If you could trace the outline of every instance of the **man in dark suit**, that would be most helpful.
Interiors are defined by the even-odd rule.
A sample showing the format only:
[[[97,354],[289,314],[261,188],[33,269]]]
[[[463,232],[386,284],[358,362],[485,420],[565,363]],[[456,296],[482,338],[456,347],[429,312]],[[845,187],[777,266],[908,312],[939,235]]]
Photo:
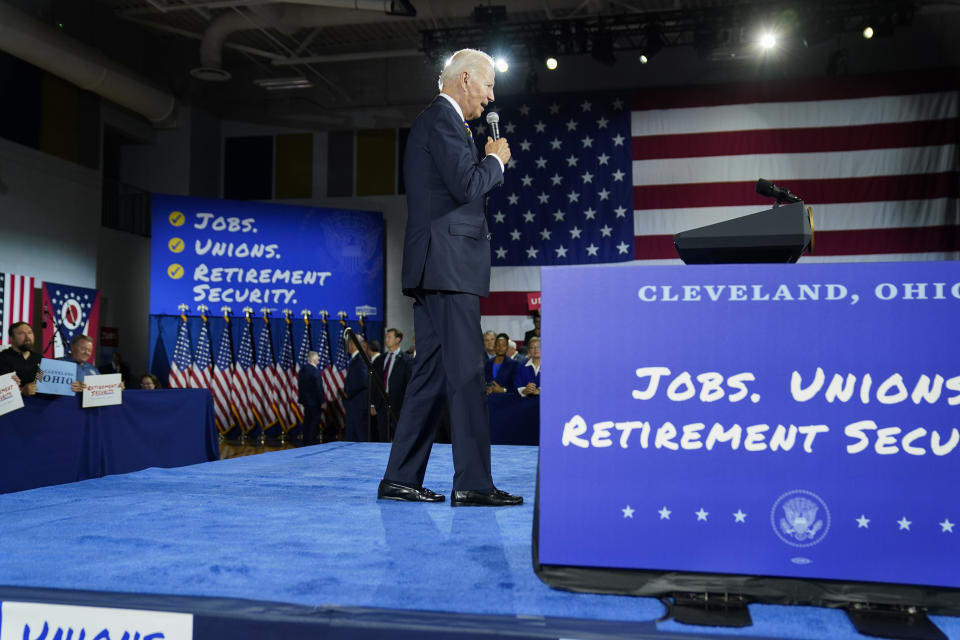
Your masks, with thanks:
[[[378,488],[378,498],[418,502],[440,502],[446,498],[421,485],[445,396],[449,406],[454,469],[452,506],[501,506],[521,504],[523,499],[495,488],[491,474],[489,420],[483,380],[484,355],[480,323],[479,297],[489,295],[490,269],[490,236],[485,216],[485,196],[496,184],[501,184],[505,165],[511,158],[506,139],[488,140],[481,158],[467,121],[480,117],[485,106],[494,100],[494,65],[488,54],[474,50],[460,50],[451,57],[440,77],[441,94],[419,115],[409,133],[404,158],[404,170],[408,209],[402,272],[403,292],[413,298],[417,352],[385,474]]]
[[[352,340],[347,340],[347,346],[351,359],[346,370],[346,374],[343,391],[344,402],[346,414],[345,419],[345,432],[344,439],[347,441],[364,442],[368,440],[369,405],[368,390],[368,371]]]
[[[386,330],[384,342],[387,350],[373,363],[375,375],[382,381],[387,392],[389,401],[396,415],[399,416],[405,391],[410,377],[412,365],[412,358],[401,351],[400,345],[404,334],[397,329],[391,328]],[[396,423],[378,393],[374,399],[376,420],[380,442],[391,442],[395,432]]]
[[[495,351],[494,358],[486,360],[484,370],[487,394],[496,393],[507,393],[514,389],[514,379],[519,365],[517,361],[506,356],[508,350],[509,338],[504,332],[497,336],[494,347]]]
[[[298,401],[305,409],[303,428],[303,446],[309,446],[318,443],[318,438],[322,413],[322,405],[324,401],[324,396],[321,375],[317,366],[319,359],[319,354],[313,350],[307,353],[307,362],[300,370],[298,374]]]

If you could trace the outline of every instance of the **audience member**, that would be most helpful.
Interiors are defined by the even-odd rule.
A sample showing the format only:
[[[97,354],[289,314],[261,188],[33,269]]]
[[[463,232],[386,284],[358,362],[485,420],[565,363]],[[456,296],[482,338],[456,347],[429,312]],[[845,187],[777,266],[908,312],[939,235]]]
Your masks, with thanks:
[[[495,356],[495,347],[496,333],[491,330],[487,330],[483,335],[484,348],[486,353],[487,359],[493,359]]]
[[[525,332],[524,339],[524,346],[528,343],[533,336],[541,337],[540,330],[541,318],[539,310],[536,310],[531,313],[534,325],[534,328]]]
[[[157,376],[151,373],[145,373],[140,378],[140,388],[144,390],[155,390],[161,388],[160,382]]]
[[[503,333],[497,335],[495,343],[495,358],[486,360],[485,367],[486,391],[488,395],[492,393],[505,393],[514,388],[514,376],[518,366],[517,362],[506,357],[509,341],[507,334]]]
[[[539,337],[532,336],[527,346],[529,358],[525,364],[519,367],[515,377],[515,383],[519,395],[524,397],[533,396],[539,396],[540,392],[540,375],[541,341]]]
[[[386,353],[374,363],[374,373],[383,383],[391,405],[396,415],[399,416],[405,391],[410,378],[412,367],[412,358],[399,349],[404,335],[399,329],[391,328],[385,332]],[[388,442],[392,441],[396,424],[379,394],[375,394],[373,407],[371,413],[376,416],[375,421],[377,425],[378,437],[381,442]]]
[[[77,334],[72,340],[69,354],[58,359],[62,361],[74,362],[77,366],[77,373],[75,381],[71,385],[71,390],[75,392],[80,392],[85,388],[84,381],[85,377],[89,375],[100,375],[99,369],[88,362],[93,352],[93,340],[88,336],[81,334]]]
[[[122,356],[118,351],[114,351],[109,361],[101,364],[98,368],[102,374],[106,374],[119,373],[123,382],[128,386],[132,386],[130,366],[122,360]]]
[[[303,446],[317,445],[322,417],[322,405],[324,401],[323,385],[320,371],[317,366],[319,362],[319,354],[315,351],[308,351],[306,363],[300,370],[298,374],[298,400],[305,408],[303,427]]]
[[[365,353],[371,362],[374,363],[381,354],[379,341],[373,340],[367,341],[365,340],[361,343]]]
[[[515,341],[509,339],[506,357],[517,362],[521,366],[527,361],[527,357],[522,353],[519,352]]]
[[[359,357],[359,352],[352,340],[347,340],[347,348],[351,358],[347,368],[344,386],[342,392],[346,412],[344,439],[348,441],[362,442],[368,439],[368,425],[370,416],[368,394],[368,373],[362,358]]]
[[[34,334],[31,326],[25,322],[17,322],[10,325],[8,332],[10,347],[0,352],[0,375],[13,372],[19,385],[22,395],[33,395],[37,393],[37,381],[43,376],[39,366],[42,358],[41,354],[32,351],[34,344]]]

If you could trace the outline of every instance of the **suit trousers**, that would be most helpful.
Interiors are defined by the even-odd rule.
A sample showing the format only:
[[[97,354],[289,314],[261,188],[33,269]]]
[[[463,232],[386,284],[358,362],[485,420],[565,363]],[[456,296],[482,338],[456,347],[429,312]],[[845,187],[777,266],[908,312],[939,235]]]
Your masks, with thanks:
[[[320,443],[318,438],[322,416],[322,409],[321,405],[310,405],[304,405],[305,409],[303,427],[303,445],[306,446]]]
[[[412,486],[422,486],[427,463],[446,401],[449,406],[454,468],[453,489],[486,491],[493,488],[490,460],[490,438],[488,412],[484,383],[484,353],[480,323],[479,297],[473,294],[439,291],[418,291],[414,303],[414,323],[417,351],[398,422],[384,479]]]

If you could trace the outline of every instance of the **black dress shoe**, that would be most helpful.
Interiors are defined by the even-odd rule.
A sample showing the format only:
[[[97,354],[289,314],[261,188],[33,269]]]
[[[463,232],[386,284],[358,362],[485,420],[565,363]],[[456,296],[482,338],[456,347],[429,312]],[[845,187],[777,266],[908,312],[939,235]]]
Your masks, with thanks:
[[[411,502],[443,502],[446,496],[434,492],[424,487],[414,487],[397,483],[382,480],[379,485],[378,490],[378,499],[382,499]]]
[[[523,504],[523,498],[520,496],[512,495],[495,487],[488,491],[458,490],[453,491],[451,498],[451,506],[511,506]]]

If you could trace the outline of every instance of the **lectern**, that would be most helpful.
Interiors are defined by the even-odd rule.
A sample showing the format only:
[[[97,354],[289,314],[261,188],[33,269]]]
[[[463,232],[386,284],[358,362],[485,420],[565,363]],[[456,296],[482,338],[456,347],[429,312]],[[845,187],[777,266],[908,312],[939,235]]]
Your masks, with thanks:
[[[752,263],[795,263],[808,247],[813,248],[813,226],[812,215],[802,201],[798,201],[734,219],[674,234],[674,244],[683,262],[687,264]]]

